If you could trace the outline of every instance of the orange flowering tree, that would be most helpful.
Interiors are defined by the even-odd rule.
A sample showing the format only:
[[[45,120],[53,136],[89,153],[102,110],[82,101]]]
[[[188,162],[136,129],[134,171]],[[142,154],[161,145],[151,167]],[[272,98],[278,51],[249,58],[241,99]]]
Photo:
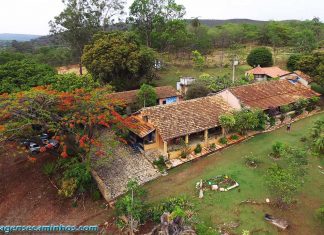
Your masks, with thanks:
[[[29,138],[40,132],[48,132],[53,133],[55,139],[60,142],[61,150],[61,156],[65,158],[74,153],[79,153],[83,160],[88,159],[90,150],[92,145],[101,146],[97,138],[101,129],[108,128],[114,123],[123,123],[124,119],[115,111],[113,107],[122,105],[122,102],[110,99],[108,96],[111,91],[110,85],[87,92],[79,88],[71,92],[61,92],[53,90],[47,87],[36,87],[28,91],[11,94],[4,94],[0,95],[0,140],[25,138]],[[42,147],[40,151],[47,151],[46,147]]]

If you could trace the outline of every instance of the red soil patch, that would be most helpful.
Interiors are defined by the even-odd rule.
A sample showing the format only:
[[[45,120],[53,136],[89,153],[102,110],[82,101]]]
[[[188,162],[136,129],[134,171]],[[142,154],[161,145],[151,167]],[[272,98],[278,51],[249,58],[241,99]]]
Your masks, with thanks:
[[[78,201],[78,207],[72,207],[72,200],[59,197],[56,189],[50,182],[46,175],[42,174],[42,166],[45,161],[53,160],[55,156],[52,156],[48,153],[42,153],[38,155],[37,159],[34,163],[28,160],[25,152],[19,152],[14,144],[5,144],[0,150],[0,224],[5,225],[43,225],[54,224],[77,225],[93,225],[102,224],[108,220],[112,213],[112,209],[105,209],[106,202],[102,200],[95,202],[86,197],[84,200],[84,207],[82,200]]]

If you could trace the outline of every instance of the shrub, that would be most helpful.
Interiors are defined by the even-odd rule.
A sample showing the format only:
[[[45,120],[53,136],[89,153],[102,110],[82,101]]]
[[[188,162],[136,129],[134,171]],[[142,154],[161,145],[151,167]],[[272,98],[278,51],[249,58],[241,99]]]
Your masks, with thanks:
[[[321,206],[321,207],[316,210],[316,218],[322,223],[324,223],[324,205]]]
[[[315,97],[311,97],[308,101],[306,109],[308,112],[313,111],[316,107],[316,106],[318,103],[320,99],[319,97],[313,96]]]
[[[282,204],[288,204],[292,203],[300,185],[301,185],[301,181],[299,181],[297,177],[291,169],[292,168],[283,168],[277,165],[275,165],[268,169],[266,177],[266,182],[269,188],[271,193],[275,196],[278,203]]]
[[[193,207],[192,206],[189,202],[186,197],[179,197],[175,198],[171,198],[161,202],[157,204],[151,205],[148,210],[148,217],[152,219],[155,222],[160,222],[160,218],[163,213],[166,212],[173,212],[184,215],[183,211],[189,210]]]
[[[225,145],[229,142],[228,141],[226,137],[222,137],[219,139],[219,143]]]
[[[157,166],[160,172],[163,172],[166,168],[166,166],[165,161],[163,156],[160,156],[158,160],[154,160],[153,163],[153,164]]]
[[[290,105],[284,105],[280,107],[280,111],[283,113],[287,113],[291,111],[292,111],[293,107]]]
[[[201,145],[199,144],[197,144],[196,148],[194,150],[195,154],[201,153],[202,149]]]
[[[55,171],[55,163],[51,162],[48,162],[44,164],[42,169],[43,173],[49,177],[53,175]]]
[[[245,156],[244,161],[247,166],[252,167],[257,167],[261,162],[261,160],[257,157],[255,157],[252,153],[249,155]]]
[[[269,121],[270,126],[274,126],[276,122],[276,121],[275,117],[271,117],[270,116]]]
[[[312,89],[317,92],[323,95],[324,95],[324,87],[316,83],[312,83],[311,86]]]
[[[119,216],[125,216],[130,217],[131,215],[133,219],[139,222],[144,222],[147,217],[146,207],[145,200],[147,193],[136,181],[129,181],[127,187],[127,193],[116,201],[116,214]]]
[[[301,58],[301,55],[299,54],[294,54],[292,55],[288,58],[287,65],[288,70],[292,72],[293,71],[297,70],[298,68],[298,63]]]
[[[216,149],[216,145],[217,144],[213,143],[209,146],[211,148],[209,149],[215,150]]]
[[[74,178],[68,178],[70,179],[66,179],[62,180],[62,183],[60,188],[58,192],[59,194],[59,195],[63,196],[67,198],[72,197],[77,189],[77,180]]]
[[[280,118],[281,123],[285,120],[286,116],[287,115],[281,114],[279,120]]]
[[[273,60],[271,51],[268,48],[262,47],[258,48],[256,48],[251,51],[247,58],[247,62],[251,67],[255,67],[259,65],[262,67],[269,67],[273,65]]]
[[[203,97],[207,96],[210,92],[210,89],[206,86],[203,84],[195,82],[189,87],[185,97],[187,101],[188,100]]]
[[[285,152],[285,145],[281,142],[276,142],[272,147],[272,151],[271,155],[275,158],[279,158],[283,156]]]
[[[302,114],[304,110],[304,108],[306,108],[307,107],[309,103],[308,100],[304,99],[301,99],[299,100],[294,104],[295,114],[298,115]]]
[[[238,140],[239,138],[239,136],[234,134],[235,135],[231,135],[230,138],[232,140]]]
[[[91,197],[93,201],[97,201],[101,198],[101,194],[99,190],[97,189],[95,189],[91,191]]]

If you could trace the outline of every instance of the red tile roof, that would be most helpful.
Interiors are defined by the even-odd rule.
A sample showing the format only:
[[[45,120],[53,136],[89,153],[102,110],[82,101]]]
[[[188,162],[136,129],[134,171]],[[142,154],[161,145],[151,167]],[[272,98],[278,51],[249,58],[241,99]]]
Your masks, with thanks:
[[[110,94],[109,97],[115,100],[118,100],[123,101],[127,104],[130,104],[136,102],[138,90],[129,90],[131,91],[118,92]],[[156,87],[155,89],[159,100],[160,99],[166,98],[170,97],[179,96],[176,89],[171,86],[162,86],[160,87]]]
[[[163,140],[165,141],[189,134],[195,133],[218,126],[219,126],[219,122],[218,117],[222,114],[232,111],[234,109],[219,95],[204,97],[176,103],[163,105],[142,109],[140,112],[142,116],[148,116],[148,122],[152,123],[154,127],[158,130]]]
[[[310,98],[314,96],[321,96],[309,88],[301,84],[297,83],[294,84],[287,80],[274,80],[274,81],[255,83],[247,85],[232,88],[228,89],[241,101],[243,105],[248,106],[252,108],[259,108],[265,110],[271,107],[276,107],[293,103],[302,98]]]
[[[125,124],[131,131],[137,135],[142,138],[146,136],[155,130],[155,129],[152,125],[148,123],[143,121],[140,117],[134,116],[130,116],[125,119]],[[126,124],[129,123],[129,125]]]
[[[260,75],[266,75],[272,78],[280,77],[291,73],[291,72],[283,70],[278,67],[265,67],[263,68],[259,66],[256,67],[248,71],[247,70],[247,74]]]

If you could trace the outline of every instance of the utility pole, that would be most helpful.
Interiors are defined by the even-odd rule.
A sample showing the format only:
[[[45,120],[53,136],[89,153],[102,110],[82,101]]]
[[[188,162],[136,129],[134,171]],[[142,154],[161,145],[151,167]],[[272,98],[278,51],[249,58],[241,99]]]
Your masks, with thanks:
[[[235,81],[235,66],[239,65],[238,64],[238,61],[234,56],[233,61],[233,65],[232,78],[232,82],[234,85]]]

